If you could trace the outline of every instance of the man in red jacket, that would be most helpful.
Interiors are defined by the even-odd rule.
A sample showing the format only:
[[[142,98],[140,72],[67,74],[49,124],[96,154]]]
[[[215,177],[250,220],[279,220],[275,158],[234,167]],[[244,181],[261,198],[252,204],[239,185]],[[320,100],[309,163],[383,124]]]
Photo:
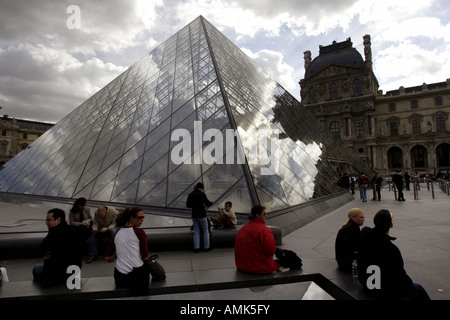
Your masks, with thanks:
[[[280,265],[273,259],[276,249],[276,243],[272,232],[265,224],[267,215],[264,207],[260,205],[257,205],[252,208],[250,218],[249,216],[250,222],[246,223],[238,232],[235,242],[235,262],[237,269],[244,272],[265,274],[272,273],[279,269]]]

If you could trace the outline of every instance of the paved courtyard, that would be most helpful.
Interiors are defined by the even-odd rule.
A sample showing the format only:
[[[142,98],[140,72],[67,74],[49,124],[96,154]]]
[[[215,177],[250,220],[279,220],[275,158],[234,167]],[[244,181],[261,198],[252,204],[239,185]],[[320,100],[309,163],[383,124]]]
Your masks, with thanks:
[[[394,242],[402,252],[406,271],[414,281],[422,284],[433,300],[450,300],[450,197],[435,186],[435,199],[432,199],[431,191],[427,190],[426,185],[422,184],[418,200],[414,200],[413,191],[405,191],[406,202],[394,201],[394,193],[386,188],[382,190],[382,201],[371,201],[371,189],[368,202],[362,202],[357,193],[354,200],[324,216],[283,237],[283,243],[281,247],[295,251],[303,260],[303,274],[320,273],[345,290],[353,290],[340,280],[342,276],[334,259],[334,243],[337,231],[346,221],[349,208],[358,207],[364,210],[366,218],[365,225],[373,227],[373,217],[379,209],[389,209],[394,215],[394,226],[390,234],[398,239]],[[168,272],[222,269],[234,269],[234,248],[216,248],[209,252],[196,254],[188,250],[156,252],[159,256],[159,260]],[[44,223],[45,211],[56,205],[52,203],[33,201],[25,203],[16,203],[12,200],[7,200],[3,194],[0,204],[0,233],[30,230],[47,230]],[[7,268],[10,281],[32,280],[31,270],[34,264],[38,263],[41,259],[15,259],[0,261],[1,265]],[[93,263],[83,265],[82,277],[101,276],[109,276],[113,274],[114,264],[103,261],[102,257]],[[153,217],[145,220],[147,224],[168,224],[176,226],[190,226],[190,219]],[[173,296],[178,299],[191,298],[189,294]],[[68,212],[70,205],[61,203],[62,208]],[[250,291],[248,298],[252,298]]]

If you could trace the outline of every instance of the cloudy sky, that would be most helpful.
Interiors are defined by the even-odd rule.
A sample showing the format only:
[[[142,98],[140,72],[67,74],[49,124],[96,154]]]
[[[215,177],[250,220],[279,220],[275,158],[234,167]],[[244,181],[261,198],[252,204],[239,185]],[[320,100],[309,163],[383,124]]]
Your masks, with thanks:
[[[363,35],[371,34],[374,69],[382,91],[443,81],[450,77],[450,6],[446,0],[244,0],[6,0],[0,0],[0,98],[1,114],[17,118],[49,122],[57,122],[154,48],[201,14],[251,57],[278,82],[299,99],[299,81],[304,75],[303,51],[310,50],[313,58],[318,55],[319,45],[329,45],[335,40],[339,42],[351,37],[354,46],[363,56]],[[75,25],[75,11],[70,10],[70,5],[76,5],[80,10],[79,28],[68,28]]]

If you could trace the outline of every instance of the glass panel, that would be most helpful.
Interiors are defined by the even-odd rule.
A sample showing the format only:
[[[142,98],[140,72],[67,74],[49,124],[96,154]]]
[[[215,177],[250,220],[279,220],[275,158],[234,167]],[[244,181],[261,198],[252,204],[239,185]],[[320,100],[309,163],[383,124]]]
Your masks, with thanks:
[[[137,159],[133,162],[133,163],[120,173],[117,177],[115,186],[112,194],[112,198],[116,197],[119,193],[120,193],[139,177],[141,165],[142,163],[142,157],[141,157]]]
[[[141,171],[143,172],[147,171],[150,167],[162,157],[169,152],[170,143],[169,139],[171,135],[166,135],[164,138],[152,145],[150,149],[145,152]]]
[[[162,182],[144,197],[136,202],[138,203],[136,204],[144,205],[159,206],[163,207],[166,206],[166,196],[167,182],[167,178]]]
[[[224,203],[227,201],[231,201],[233,210],[237,213],[241,213],[250,212],[251,206],[252,206],[252,202],[247,184],[245,177],[242,177],[237,183],[224,194],[219,198],[214,203],[211,208],[216,208],[219,206],[224,207]]]
[[[116,179],[120,161],[116,161],[113,165],[109,167],[98,176],[95,183],[94,187],[92,191],[92,199],[94,200],[109,201],[114,185],[115,179]]]
[[[124,190],[118,195],[110,200],[114,202],[124,203],[128,203],[132,204],[136,202],[136,193],[138,184],[136,179],[134,182],[133,182]]]
[[[179,194],[185,190],[197,179],[201,176],[201,164],[182,164],[169,175],[168,180],[168,185],[167,202],[169,203],[173,201]]]
[[[208,197],[210,201],[215,202],[221,198],[237,181],[243,177],[243,172],[242,167],[237,165],[231,164],[216,164],[203,174],[203,178],[205,189],[207,188],[208,193]]]
[[[141,174],[140,177],[138,192],[137,199],[141,199],[154,189],[161,181],[165,179],[167,175],[168,163],[168,153],[160,159],[150,168]]]

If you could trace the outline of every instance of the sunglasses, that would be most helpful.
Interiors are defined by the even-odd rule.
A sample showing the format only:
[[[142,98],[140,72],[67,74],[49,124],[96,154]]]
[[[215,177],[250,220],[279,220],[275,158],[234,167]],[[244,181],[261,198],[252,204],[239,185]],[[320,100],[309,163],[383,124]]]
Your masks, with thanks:
[[[141,220],[145,218],[145,216],[138,216],[134,218]]]

